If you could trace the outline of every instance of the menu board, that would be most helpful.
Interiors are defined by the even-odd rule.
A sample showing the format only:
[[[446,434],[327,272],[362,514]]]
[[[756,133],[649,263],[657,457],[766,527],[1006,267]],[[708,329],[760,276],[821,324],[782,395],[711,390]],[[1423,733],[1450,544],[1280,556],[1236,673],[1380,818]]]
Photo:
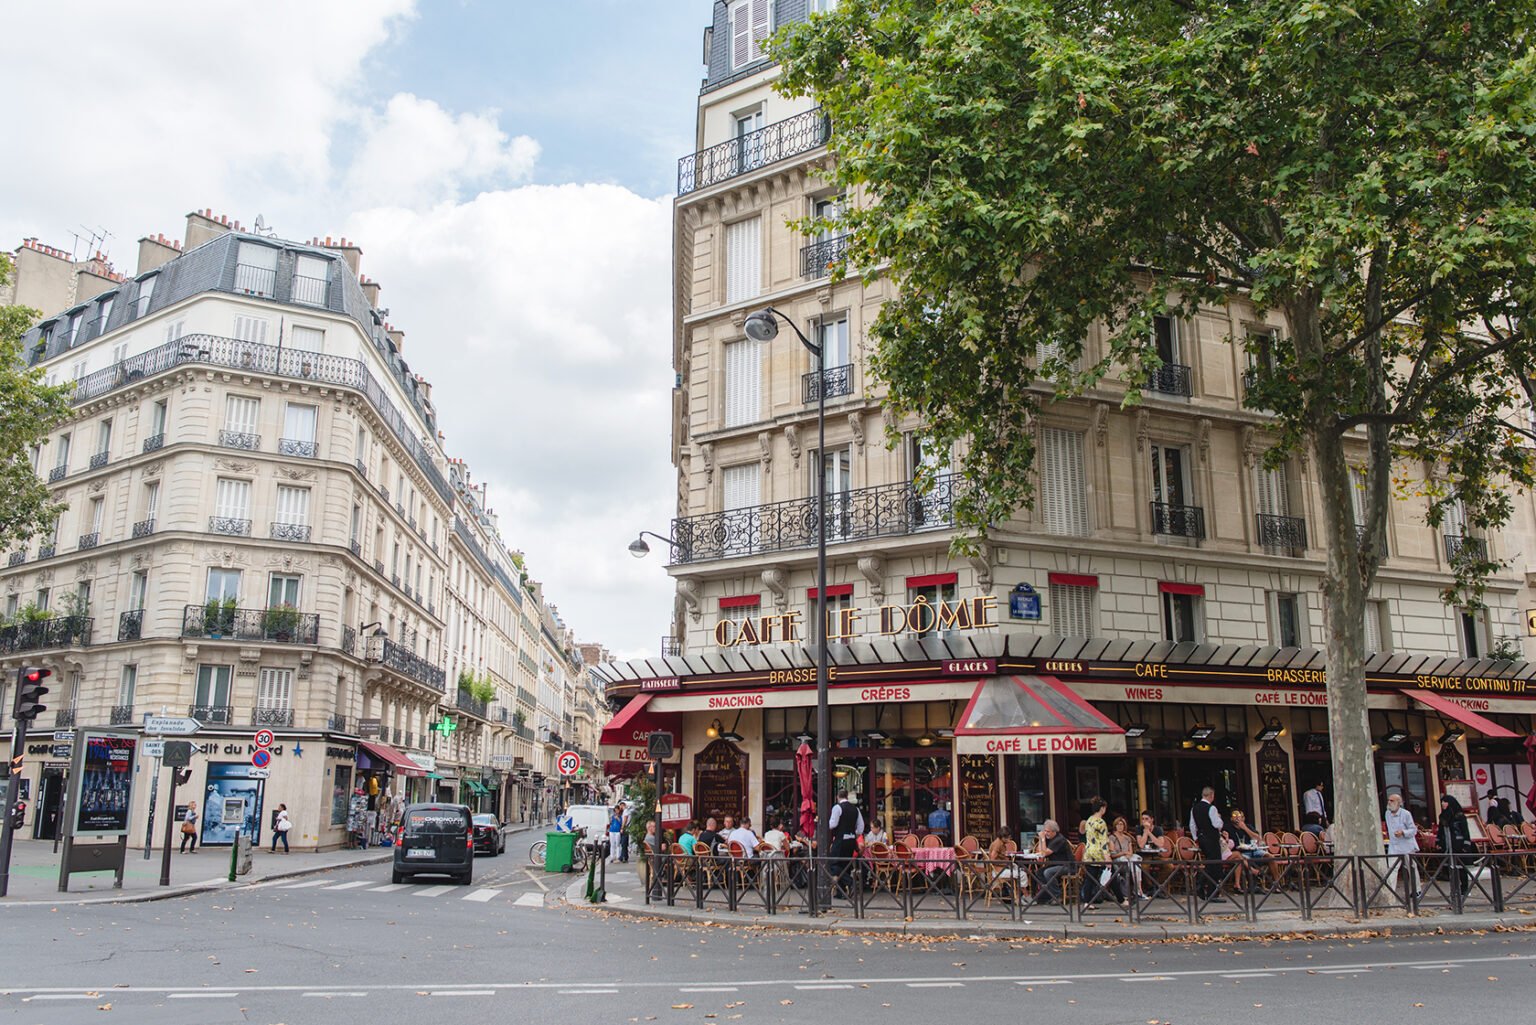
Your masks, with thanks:
[[[1459,749],[1453,744],[1441,744],[1437,756],[1439,778],[1443,781],[1458,781],[1467,779],[1466,764]]]
[[[998,778],[996,757],[986,755],[960,755],[959,760],[959,772],[961,807],[961,835],[973,836],[984,846],[998,835]]]
[[[1286,751],[1274,739],[1264,743],[1256,755],[1260,797],[1260,826],[1265,831],[1283,832],[1293,829],[1290,760]]]
[[[746,801],[749,757],[732,742],[721,738],[711,743],[694,757],[694,808],[700,821],[714,816],[717,820],[728,814],[739,818],[746,813]]]

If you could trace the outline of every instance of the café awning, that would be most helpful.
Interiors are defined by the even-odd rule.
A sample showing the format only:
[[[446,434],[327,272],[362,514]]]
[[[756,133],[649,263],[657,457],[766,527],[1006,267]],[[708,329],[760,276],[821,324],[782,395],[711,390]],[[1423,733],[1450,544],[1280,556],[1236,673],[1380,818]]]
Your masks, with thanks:
[[[489,792],[483,784],[476,780],[465,780],[464,785],[469,789],[471,793],[477,796],[483,796],[488,794]]]
[[[632,698],[625,706],[602,730],[600,741],[601,747],[627,749],[625,754],[602,752],[604,757],[626,759],[630,757],[629,752],[638,748],[643,755],[646,745],[646,739],[651,732],[666,731],[673,733],[675,742],[681,739],[681,717],[675,713],[660,713],[648,707],[655,694],[643,693]]]
[[[955,730],[955,750],[961,754],[1011,754],[1028,755],[1125,753],[1127,748],[1123,729],[1103,715],[1054,676],[1008,675],[988,678],[979,682]]]
[[[372,760],[380,763],[395,775],[410,777],[427,777],[427,771],[403,753],[387,745],[369,740],[358,740],[358,748]]]
[[[1485,738],[1496,739],[1520,739],[1519,735],[1495,723],[1481,715],[1431,691],[1416,689],[1405,689],[1401,692],[1406,696],[1445,716],[1453,719],[1480,732]]]

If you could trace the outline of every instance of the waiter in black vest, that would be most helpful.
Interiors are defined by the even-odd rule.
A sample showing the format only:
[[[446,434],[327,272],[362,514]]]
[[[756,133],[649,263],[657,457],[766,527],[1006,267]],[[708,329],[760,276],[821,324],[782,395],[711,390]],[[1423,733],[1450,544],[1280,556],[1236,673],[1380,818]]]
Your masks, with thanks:
[[[1206,786],[1202,790],[1200,799],[1193,804],[1189,818],[1189,830],[1200,850],[1205,863],[1198,882],[1198,895],[1213,902],[1225,902],[1219,893],[1219,874],[1222,858],[1220,837],[1224,825],[1214,803],[1215,792],[1212,786]]]
[[[850,900],[847,877],[851,860],[857,849],[858,838],[865,833],[865,823],[861,813],[846,790],[839,790],[837,797],[837,802],[830,811],[828,822],[828,834],[830,839],[829,868],[835,873],[834,896]]]

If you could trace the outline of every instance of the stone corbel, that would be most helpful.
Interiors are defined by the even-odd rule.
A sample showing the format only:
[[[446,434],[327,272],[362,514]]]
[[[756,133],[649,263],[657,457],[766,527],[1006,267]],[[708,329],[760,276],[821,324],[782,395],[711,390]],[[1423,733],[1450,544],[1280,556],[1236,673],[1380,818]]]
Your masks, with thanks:
[[[885,592],[884,561],[882,556],[875,554],[860,557],[857,561],[857,569],[869,584],[872,598],[876,603],[883,603],[885,599]]]
[[[831,286],[821,286],[816,293],[817,303],[825,309],[831,307],[833,296]]]
[[[1137,453],[1145,453],[1148,447],[1150,432],[1150,417],[1146,408],[1137,409],[1136,419]]]
[[[775,597],[775,604],[781,611],[787,608],[788,602],[788,586],[787,573],[783,567],[776,566],[765,568],[761,573],[761,579],[764,585]]]
[[[1257,434],[1254,427],[1250,425],[1242,427],[1241,438],[1241,445],[1245,464],[1251,467],[1256,465],[1262,454],[1262,449],[1258,443]]]
[[[758,433],[758,439],[760,446],[760,463],[765,473],[769,470],[772,460],[772,434],[768,431],[763,431]]]
[[[982,590],[990,590],[993,584],[993,568],[991,564],[990,555],[991,550],[990,546],[986,546],[983,552],[975,555],[967,556],[967,562],[972,566],[976,573],[977,583]]]
[[[1092,424],[1097,447],[1105,447],[1107,442],[1109,411],[1109,404],[1105,402],[1096,402],[1093,407],[1093,419]]]
[[[1200,462],[1209,464],[1210,454],[1210,441],[1212,422],[1209,418],[1202,417],[1197,420],[1197,440]]]
[[[785,431],[786,440],[796,468],[798,468],[801,455],[800,429],[797,425],[791,424],[786,426]]]
[[[701,603],[699,593],[699,579],[690,577],[679,577],[676,582],[676,588],[677,596],[683,603],[694,622],[699,622],[701,618]]]
[[[713,479],[714,465],[714,457],[713,444],[708,442],[699,444],[700,457],[705,470],[706,478],[706,483],[711,483]]]
[[[862,412],[855,411],[848,414],[848,421],[853,438],[857,447],[863,449],[865,442],[865,436],[863,416]]]

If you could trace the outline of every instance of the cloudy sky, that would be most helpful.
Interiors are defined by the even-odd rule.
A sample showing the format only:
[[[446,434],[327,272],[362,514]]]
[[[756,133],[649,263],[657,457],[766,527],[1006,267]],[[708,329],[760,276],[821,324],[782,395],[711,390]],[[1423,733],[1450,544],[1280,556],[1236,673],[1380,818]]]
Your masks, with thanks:
[[[109,256],[131,273],[139,236],[161,232],[180,239],[186,212],[207,207],[249,225],[260,213],[281,237],[346,236],[364,248],[363,272],[382,283],[391,322],[406,331],[405,355],[432,383],[449,449],[486,482],[507,543],[526,551],[531,569],[576,632],[625,656],[652,653],[668,627],[672,591],[657,554],[637,562],[624,549],[640,527],[664,532],[671,516],[669,287],[670,211],[676,159],[691,147],[702,37],[711,0],[329,0],[157,0],[151,3],[51,0],[8,4],[0,15],[0,60],[9,81],[7,154],[0,167],[0,246],[10,250],[29,235],[69,251],[76,234],[105,229]]]

